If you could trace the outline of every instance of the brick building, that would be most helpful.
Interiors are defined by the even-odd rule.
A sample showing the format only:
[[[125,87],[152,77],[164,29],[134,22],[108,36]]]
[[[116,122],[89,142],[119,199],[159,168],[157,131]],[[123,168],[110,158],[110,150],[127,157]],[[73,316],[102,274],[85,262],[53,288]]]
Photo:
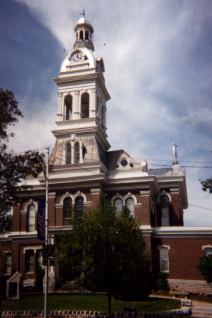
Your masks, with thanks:
[[[211,292],[212,290],[204,281],[196,267],[199,257],[212,252],[212,228],[192,228],[183,226],[183,210],[188,207],[185,172],[180,166],[177,158],[176,147],[173,145],[173,164],[167,169],[150,169],[146,161],[140,162],[134,159],[125,150],[109,151],[110,145],[107,138],[106,121],[106,104],[110,97],[106,87],[104,76],[104,63],[102,58],[95,55],[92,38],[93,28],[83,15],[78,21],[74,29],[76,37],[72,50],[62,63],[56,82],[58,95],[57,128],[53,131],[56,141],[51,157],[51,171],[49,177],[49,234],[52,240],[60,233],[70,229],[74,220],[90,209],[98,206],[103,194],[120,212],[125,205],[138,222],[145,238],[149,251],[152,256],[152,267],[154,272],[167,274],[171,288],[193,292]],[[42,260],[42,242],[37,237],[37,219],[38,203],[40,199],[45,197],[45,178],[41,176],[36,179],[28,178],[24,182],[32,186],[30,196],[28,192],[23,197],[22,203],[15,206],[13,213],[13,227],[12,232],[2,237],[1,266],[0,270],[7,279],[17,270],[22,274],[24,287],[34,286]],[[67,279],[59,266],[50,266],[50,275],[53,283]]]

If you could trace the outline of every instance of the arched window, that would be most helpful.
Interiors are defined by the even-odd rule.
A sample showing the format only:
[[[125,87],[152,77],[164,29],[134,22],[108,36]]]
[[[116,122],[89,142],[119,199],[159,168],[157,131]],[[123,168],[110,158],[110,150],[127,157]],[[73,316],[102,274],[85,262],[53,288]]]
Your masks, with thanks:
[[[75,200],[74,213],[74,221],[76,221],[80,219],[81,218],[82,218],[84,210],[84,200],[82,196],[77,196]]]
[[[134,202],[133,198],[129,197],[128,197],[125,202],[125,205],[128,210],[129,210],[132,215],[134,215]]]
[[[80,34],[80,40],[83,40],[83,31],[81,29]]]
[[[63,224],[65,225],[69,225],[71,224],[72,214],[72,199],[70,197],[66,197],[63,202]]]
[[[81,97],[81,117],[84,118],[89,118],[89,94],[87,93],[83,93]]]
[[[66,143],[66,156],[65,160],[66,164],[71,164],[71,145],[68,141],[68,143]]]
[[[160,196],[160,201],[159,199],[161,210],[161,226],[168,226],[170,225],[169,216],[169,200],[168,196],[164,194]]]
[[[122,199],[118,198],[117,197],[114,201],[114,206],[117,212],[121,212],[123,209],[123,203]]]
[[[30,204],[27,209],[27,230],[28,232],[32,232],[36,230],[36,208],[34,204]]]
[[[29,272],[32,273],[35,271],[35,259],[34,250],[27,250],[25,254],[25,272]]]
[[[71,120],[72,118],[72,97],[71,95],[67,95],[65,98],[65,103],[64,101],[65,107],[65,120]]]
[[[88,40],[89,36],[89,35],[88,31],[85,31],[85,40]]]
[[[74,147],[74,162],[75,164],[79,163],[80,159],[80,146],[79,142],[75,142]]]

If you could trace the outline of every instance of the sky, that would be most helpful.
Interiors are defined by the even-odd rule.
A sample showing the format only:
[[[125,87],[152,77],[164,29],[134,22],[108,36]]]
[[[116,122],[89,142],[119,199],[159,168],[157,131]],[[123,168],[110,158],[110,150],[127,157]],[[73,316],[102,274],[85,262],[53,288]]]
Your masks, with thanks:
[[[212,57],[212,0],[64,0],[0,0],[0,86],[13,91],[24,117],[13,129],[15,136],[10,142],[10,147],[16,152],[32,149],[42,149],[47,146],[54,147],[54,138],[51,131],[55,126],[57,107],[57,94],[55,82],[61,64],[66,55],[71,51],[75,36],[73,28],[84,8],[86,17],[94,27],[94,42],[96,54],[103,57],[106,71],[105,75],[106,83],[111,99],[107,104],[107,131],[112,150],[124,149],[135,158],[148,161],[149,167],[155,168],[172,164],[172,144],[177,143],[180,165],[186,169],[189,209],[184,210],[185,226],[212,226],[212,194],[202,191],[199,180],[212,176]]]

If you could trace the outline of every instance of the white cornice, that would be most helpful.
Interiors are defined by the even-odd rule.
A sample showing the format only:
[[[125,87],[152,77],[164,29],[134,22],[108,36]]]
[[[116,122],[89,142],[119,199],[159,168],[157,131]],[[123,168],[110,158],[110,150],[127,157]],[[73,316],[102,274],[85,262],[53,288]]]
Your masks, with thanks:
[[[177,238],[184,237],[201,237],[208,236],[212,237],[212,227],[188,227],[180,226],[178,227],[170,226],[168,227],[157,227],[153,228],[153,236],[157,238],[161,238],[168,237],[172,238],[173,237],[179,237]]]
[[[151,235],[152,233],[152,229],[151,225],[140,225],[139,227],[142,231],[142,233],[144,236],[147,235]]]

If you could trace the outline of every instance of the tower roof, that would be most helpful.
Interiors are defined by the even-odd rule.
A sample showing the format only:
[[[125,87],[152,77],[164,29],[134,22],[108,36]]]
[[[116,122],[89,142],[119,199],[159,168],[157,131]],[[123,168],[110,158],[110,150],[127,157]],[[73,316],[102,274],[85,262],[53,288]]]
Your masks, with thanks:
[[[76,31],[78,27],[86,26],[90,28],[93,34],[93,28],[91,24],[85,17],[85,15],[84,15],[80,17],[77,22],[74,28],[75,32]]]
[[[75,34],[76,34],[76,38],[73,48],[74,46],[74,49],[78,48],[85,47],[94,51],[94,46],[92,40],[92,36],[94,31],[92,26],[90,22],[85,18],[85,14],[84,9],[82,15],[80,18],[79,18],[74,28]]]

